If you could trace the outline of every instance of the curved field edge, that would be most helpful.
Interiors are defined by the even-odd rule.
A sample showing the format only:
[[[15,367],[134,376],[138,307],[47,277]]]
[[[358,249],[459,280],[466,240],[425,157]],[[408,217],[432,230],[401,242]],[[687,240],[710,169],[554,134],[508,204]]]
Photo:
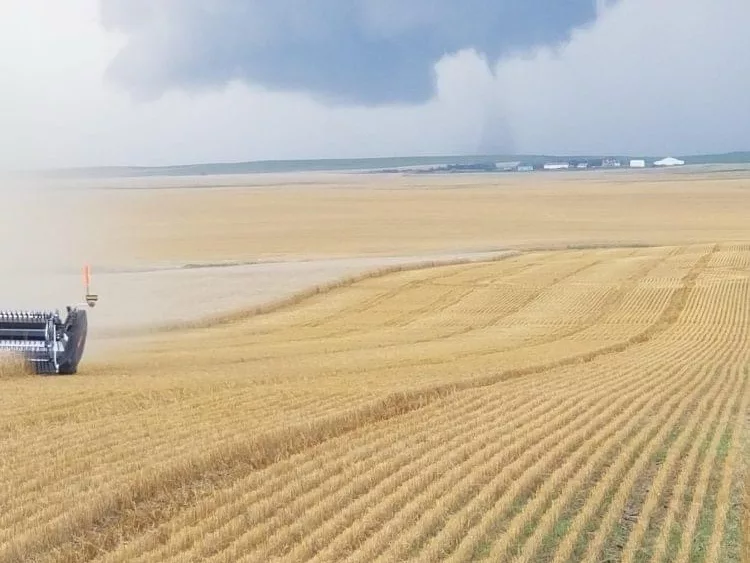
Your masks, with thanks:
[[[421,260],[368,269],[356,274],[336,278],[326,283],[312,285],[283,297],[249,307],[243,307],[210,315],[205,315],[195,319],[178,322],[163,323],[148,327],[114,331],[111,336],[138,336],[212,327],[236,322],[286,309],[304,303],[306,300],[344,288],[365,280],[378,278],[402,272],[416,271],[447,266],[455,266],[478,263],[490,263],[522,255],[524,252],[513,250],[504,250],[492,256],[471,256],[433,260]]]
[[[283,297],[249,307],[242,307],[190,320],[157,324],[153,326],[105,331],[103,337],[115,336],[119,337],[138,336],[212,327],[242,321],[247,319],[280,311],[303,303],[312,298],[345,288],[366,280],[381,278],[398,273],[431,269],[442,267],[496,262],[520,256],[543,253],[561,253],[574,250],[651,249],[662,248],[658,245],[645,243],[620,244],[614,243],[575,244],[541,245],[491,251],[478,256],[473,253],[463,256],[432,260],[425,258],[387,266],[366,269],[359,273],[336,278],[326,283],[312,285]],[[222,267],[227,265],[211,264],[200,266],[204,268]]]

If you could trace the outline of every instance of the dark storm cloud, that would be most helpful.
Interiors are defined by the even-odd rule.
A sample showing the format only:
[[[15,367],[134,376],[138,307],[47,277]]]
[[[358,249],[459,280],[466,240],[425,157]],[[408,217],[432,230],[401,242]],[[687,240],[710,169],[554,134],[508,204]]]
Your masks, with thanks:
[[[329,101],[364,104],[415,103],[429,99],[434,91],[433,64],[445,54],[471,47],[487,55],[492,62],[502,55],[541,45],[553,45],[566,40],[571,30],[596,19],[596,0],[169,0],[101,0],[101,20],[107,29],[123,32],[129,41],[109,67],[109,77],[139,98],[156,98],[168,89],[191,90],[219,86],[235,79],[274,90],[301,91]]]

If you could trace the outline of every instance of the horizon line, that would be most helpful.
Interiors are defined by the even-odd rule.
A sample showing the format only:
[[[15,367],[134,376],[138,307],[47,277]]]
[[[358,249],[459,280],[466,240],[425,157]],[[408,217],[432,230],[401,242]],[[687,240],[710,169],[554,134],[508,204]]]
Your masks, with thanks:
[[[587,154],[519,153],[480,153],[472,154],[468,153],[444,154],[343,157],[307,158],[269,158],[253,160],[184,162],[180,163],[147,165],[131,164],[77,165],[79,166],[30,168],[18,170],[9,170],[10,173],[37,173],[112,170],[122,169],[129,170],[149,170],[190,168],[214,166],[233,166],[257,164],[284,163],[311,163],[392,160],[427,159],[449,159],[486,158],[501,157],[515,160],[527,158],[536,159],[542,158],[557,159],[613,158],[652,159],[660,159],[666,156],[618,153],[592,153]],[[734,155],[746,155],[750,161],[750,151],[737,150],[727,152],[707,153],[675,154],[677,158],[684,159],[718,157],[726,157]],[[669,153],[666,157],[673,156]]]

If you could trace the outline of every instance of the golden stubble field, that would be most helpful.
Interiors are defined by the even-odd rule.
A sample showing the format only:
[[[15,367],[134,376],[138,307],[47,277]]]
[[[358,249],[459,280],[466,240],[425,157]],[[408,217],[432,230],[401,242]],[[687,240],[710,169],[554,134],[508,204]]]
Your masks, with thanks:
[[[750,366],[750,277],[749,180],[664,175],[628,181],[626,176],[489,183],[486,177],[388,179],[274,187],[93,192],[91,198],[112,208],[109,265],[275,260],[455,252],[453,263],[411,269],[399,264],[290,299],[265,312],[218,310],[213,320],[123,339],[108,357],[92,357],[73,378],[41,378],[4,375],[0,380],[0,561],[555,561],[741,561],[747,526],[745,487]],[[460,250],[517,249],[478,262],[460,263]]]

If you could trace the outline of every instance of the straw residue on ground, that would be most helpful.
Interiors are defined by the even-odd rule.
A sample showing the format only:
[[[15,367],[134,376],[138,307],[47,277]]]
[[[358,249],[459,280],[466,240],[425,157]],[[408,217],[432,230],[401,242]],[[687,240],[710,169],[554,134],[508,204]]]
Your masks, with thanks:
[[[2,384],[0,558],[5,561],[389,561],[407,559],[426,561],[726,561],[739,560],[741,515],[737,498],[750,388],[750,244],[721,244],[529,252],[492,262],[450,265],[365,278],[270,313],[152,336],[129,354],[90,364],[75,378],[6,380]]]

